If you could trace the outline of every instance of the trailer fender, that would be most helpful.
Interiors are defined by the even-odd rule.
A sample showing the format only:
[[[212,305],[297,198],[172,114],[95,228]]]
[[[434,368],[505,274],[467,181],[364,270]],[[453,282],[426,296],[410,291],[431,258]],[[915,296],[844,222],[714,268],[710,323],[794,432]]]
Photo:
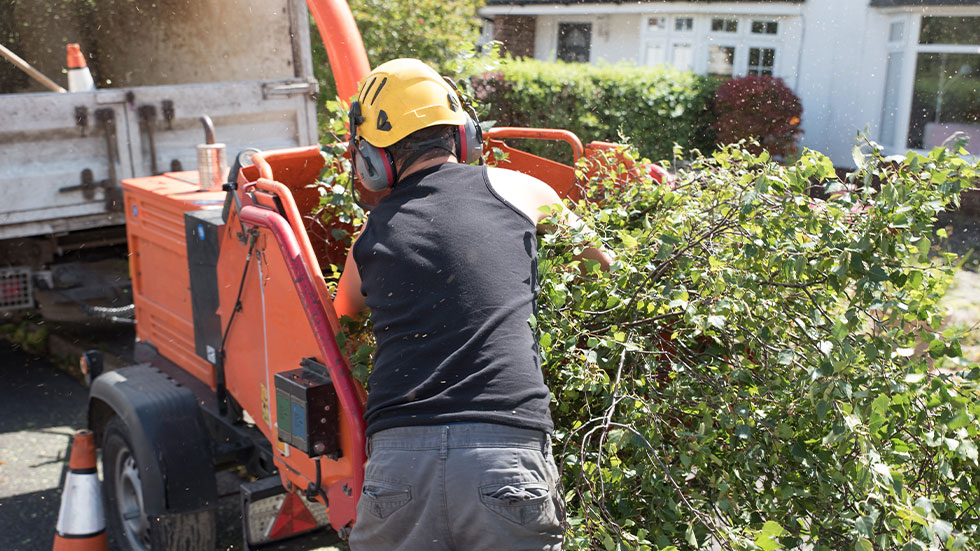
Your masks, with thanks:
[[[97,441],[101,444],[106,423],[115,415],[121,419],[128,431],[136,460],[141,470],[141,481],[146,512],[150,517],[215,508],[217,501],[216,481],[213,469],[211,444],[196,398],[190,390],[179,385],[160,371],[147,365],[136,365],[101,374],[92,383],[89,401],[89,427],[96,433]]]

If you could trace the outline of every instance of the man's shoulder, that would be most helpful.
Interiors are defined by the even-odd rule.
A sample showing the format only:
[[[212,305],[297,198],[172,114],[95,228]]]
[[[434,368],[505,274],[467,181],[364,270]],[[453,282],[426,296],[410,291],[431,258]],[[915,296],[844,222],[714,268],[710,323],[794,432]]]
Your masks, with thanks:
[[[523,173],[503,168],[489,168],[488,173],[489,183],[496,193],[523,212],[536,224],[544,217],[542,207],[562,202],[560,198],[551,186],[539,179]]]
[[[524,185],[541,186],[547,186],[547,184],[540,179],[518,171],[500,167],[487,167],[487,174],[491,181],[512,182],[520,183]]]
[[[514,193],[539,200],[543,204],[548,204],[560,201],[557,194],[549,184],[533,176],[520,172],[508,169],[496,167],[490,167],[487,174],[491,185],[499,192],[505,192]]]

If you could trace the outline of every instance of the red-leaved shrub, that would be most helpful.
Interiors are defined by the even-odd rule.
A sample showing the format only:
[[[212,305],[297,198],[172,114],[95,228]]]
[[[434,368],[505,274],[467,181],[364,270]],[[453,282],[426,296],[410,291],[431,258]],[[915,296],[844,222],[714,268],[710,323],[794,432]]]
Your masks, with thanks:
[[[715,96],[715,109],[718,117],[714,125],[717,135],[715,144],[722,145],[736,142],[743,139],[758,141],[761,146],[746,144],[747,148],[757,154],[764,150],[775,156],[786,156],[796,152],[796,138],[803,133],[799,126],[802,109],[801,101],[784,83],[782,79],[764,75],[749,75],[729,80],[719,87]]]

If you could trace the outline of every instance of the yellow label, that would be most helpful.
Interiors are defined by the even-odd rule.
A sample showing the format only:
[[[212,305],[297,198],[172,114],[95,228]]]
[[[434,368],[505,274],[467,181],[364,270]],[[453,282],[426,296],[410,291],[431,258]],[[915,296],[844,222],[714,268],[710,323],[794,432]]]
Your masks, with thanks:
[[[271,427],[271,421],[269,403],[268,389],[264,383],[260,384],[261,400],[262,417],[266,425]]]

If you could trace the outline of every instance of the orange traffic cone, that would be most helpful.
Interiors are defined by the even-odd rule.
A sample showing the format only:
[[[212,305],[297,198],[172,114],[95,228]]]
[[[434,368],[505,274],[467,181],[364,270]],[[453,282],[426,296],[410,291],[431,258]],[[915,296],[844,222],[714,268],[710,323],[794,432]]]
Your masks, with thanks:
[[[80,430],[75,433],[70,457],[69,470],[65,480],[55,537],[53,551],[108,551],[106,524],[96,466],[96,452],[93,432],[86,430]]]
[[[82,92],[95,90],[94,80],[88,67],[85,58],[80,49],[79,44],[75,43],[67,44],[68,88],[69,92]]]

